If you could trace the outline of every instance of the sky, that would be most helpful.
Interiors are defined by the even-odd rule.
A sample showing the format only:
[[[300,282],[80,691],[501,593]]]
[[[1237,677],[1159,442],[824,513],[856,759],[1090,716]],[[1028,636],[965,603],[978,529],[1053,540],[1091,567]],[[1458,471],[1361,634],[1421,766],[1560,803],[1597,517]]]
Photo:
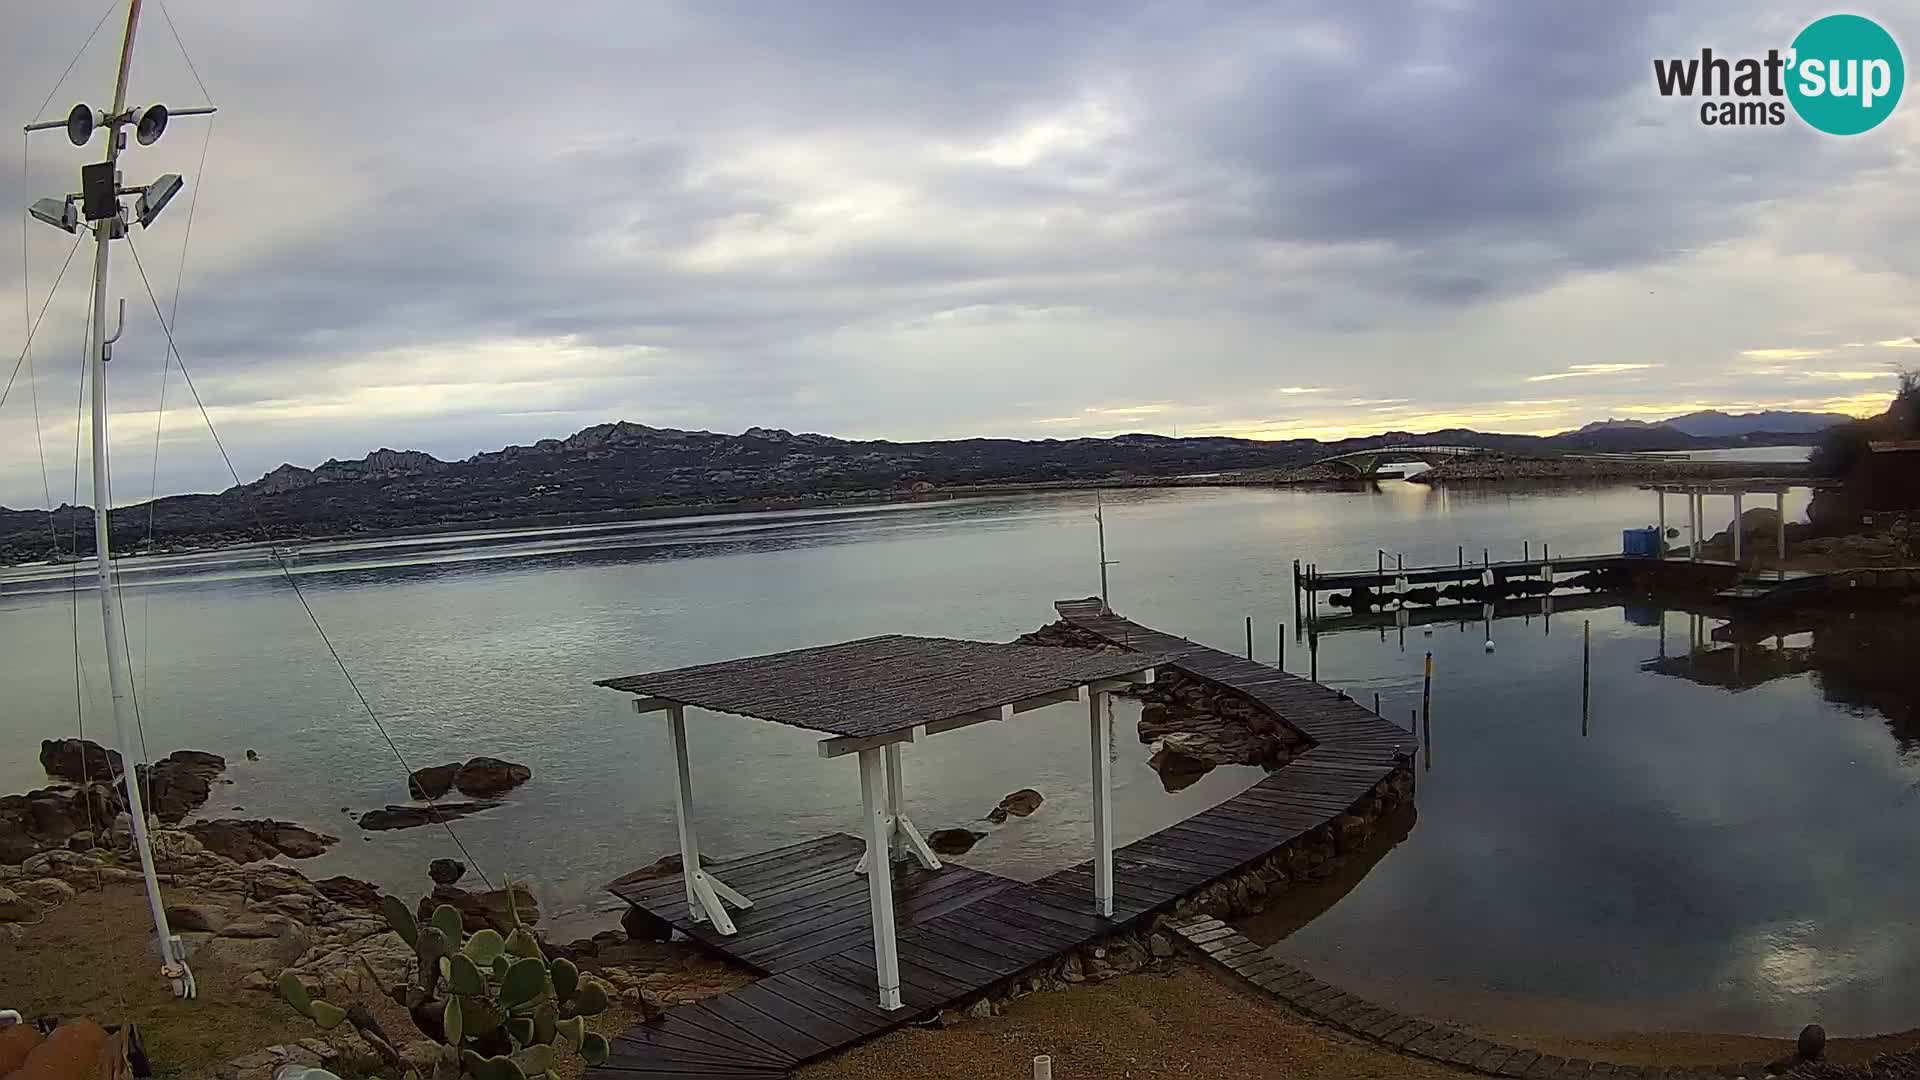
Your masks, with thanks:
[[[171,314],[185,368],[241,478],[390,446],[455,458],[613,420],[729,432],[758,425],[860,438],[1071,437],[1132,432],[1326,438],[1453,426],[1545,434],[1607,417],[1655,419],[1701,408],[1880,411],[1900,363],[1920,364],[1920,12],[1891,2],[1865,9],[1907,45],[1908,98],[1879,129],[1842,139],[1803,126],[1705,128],[1693,103],[1656,94],[1654,57],[1763,54],[1832,8],[1780,0],[1620,0],[1603,4],[1394,0],[1371,3],[597,3],[262,4],[235,0],[150,0],[134,60],[131,101],[220,106],[122,158],[128,184],[179,171],[190,184],[153,226],[116,245],[109,297],[128,301],[111,373],[115,503],[233,482],[161,334],[155,308]],[[73,238],[17,214],[0,238],[0,358],[10,369],[42,304],[47,312],[0,412],[0,506],[39,506],[74,496],[89,245],[47,300]],[[82,0],[19,0],[0,9],[0,91],[20,123],[108,100],[121,11]],[[54,131],[0,146],[0,203],[75,191],[82,152]],[[104,13],[107,21],[62,82],[62,70]]]

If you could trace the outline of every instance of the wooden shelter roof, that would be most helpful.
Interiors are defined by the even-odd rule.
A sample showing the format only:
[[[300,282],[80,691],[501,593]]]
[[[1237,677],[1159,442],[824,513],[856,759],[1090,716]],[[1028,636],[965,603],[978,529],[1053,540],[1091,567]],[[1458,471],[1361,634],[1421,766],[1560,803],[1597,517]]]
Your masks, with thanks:
[[[994,643],[945,638],[885,635],[823,646],[603,680],[595,685],[681,704],[747,716],[849,738],[880,736],[1001,707],[1039,696],[1070,691],[1086,683],[1129,675],[1154,666],[1156,657],[1132,652]]]

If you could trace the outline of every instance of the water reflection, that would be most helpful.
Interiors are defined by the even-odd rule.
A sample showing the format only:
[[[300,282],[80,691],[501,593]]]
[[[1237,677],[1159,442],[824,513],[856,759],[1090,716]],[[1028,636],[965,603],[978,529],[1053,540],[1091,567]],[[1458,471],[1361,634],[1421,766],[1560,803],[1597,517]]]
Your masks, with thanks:
[[[1339,890],[1338,902],[1295,919],[1264,915],[1252,928],[1309,968],[1412,1011],[1484,1022],[1525,1013],[1534,1024],[1578,1032],[1627,1028],[1784,1033],[1816,1018],[1839,1034],[1908,1029],[1920,1018],[1920,929],[1910,917],[1910,898],[1920,881],[1910,839],[1920,820],[1915,748],[1920,616],[1906,611],[1837,614],[1772,624],[1727,621],[1725,610],[1660,610],[1595,596],[1575,618],[1592,624],[1591,711],[1583,707],[1581,629],[1548,637],[1549,615],[1496,617],[1497,654],[1476,649],[1483,622],[1430,616],[1417,645],[1401,653],[1400,627],[1363,626],[1323,636],[1321,664],[1334,675],[1359,670],[1392,701],[1417,701],[1419,665],[1430,649],[1438,667],[1431,738],[1446,743],[1419,785],[1420,829]]]

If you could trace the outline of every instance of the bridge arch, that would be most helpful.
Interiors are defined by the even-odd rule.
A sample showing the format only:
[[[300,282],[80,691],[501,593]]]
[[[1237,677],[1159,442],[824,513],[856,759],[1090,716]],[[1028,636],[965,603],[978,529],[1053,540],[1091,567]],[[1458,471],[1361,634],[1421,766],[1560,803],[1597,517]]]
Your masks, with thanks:
[[[1368,448],[1335,455],[1315,461],[1312,465],[1349,469],[1362,478],[1375,476],[1382,465],[1418,461],[1431,465],[1438,465],[1448,460],[1481,455],[1488,452],[1485,448],[1468,446],[1403,444]]]

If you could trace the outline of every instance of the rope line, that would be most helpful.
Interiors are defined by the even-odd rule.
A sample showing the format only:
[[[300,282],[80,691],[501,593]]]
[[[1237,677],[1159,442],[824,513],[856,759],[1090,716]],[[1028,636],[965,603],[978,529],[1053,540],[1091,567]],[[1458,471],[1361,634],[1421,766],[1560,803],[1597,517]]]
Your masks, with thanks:
[[[164,0],[156,0],[157,5],[189,69],[205,100],[210,103],[213,99],[198,71],[171,17]],[[203,172],[194,175],[202,176]]]
[[[61,75],[34,114],[35,122],[42,115],[81,57],[110,17],[119,6],[118,0],[112,0],[80,48],[69,61]]]
[[[70,266],[84,236],[76,239],[65,260],[51,290],[38,315],[33,320],[27,334],[27,338],[17,359],[4,389],[0,389],[0,406],[4,406],[22,366],[25,362],[34,337],[41,324],[67,270]]]
[[[396,760],[411,776],[414,771],[395,742],[332,642],[282,555],[269,543],[268,554],[297,599],[323,645],[362,708]],[[130,235],[128,244],[141,279],[183,379],[236,486],[244,486],[178,349],[135,246]],[[449,819],[435,812],[433,817],[488,888],[494,887],[478,860],[473,857],[457,835]],[[270,541],[265,525],[249,496],[246,504],[262,539]],[[427,797],[428,807],[437,809],[436,799]]]

